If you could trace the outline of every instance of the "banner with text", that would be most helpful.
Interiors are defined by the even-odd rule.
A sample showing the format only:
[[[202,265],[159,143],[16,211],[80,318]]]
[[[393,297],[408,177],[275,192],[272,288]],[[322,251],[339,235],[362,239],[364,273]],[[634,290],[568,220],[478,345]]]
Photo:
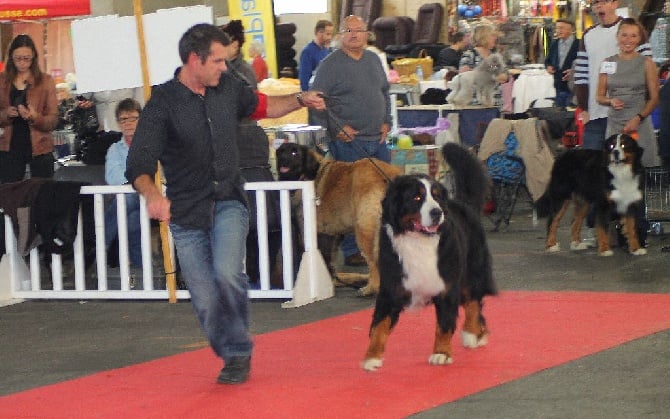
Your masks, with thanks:
[[[56,17],[90,15],[90,0],[4,0],[0,2],[0,21],[5,20],[13,20],[42,19]]]
[[[264,46],[265,58],[271,77],[278,78],[279,73],[277,67],[273,4],[272,0],[230,0],[228,3],[229,9],[229,13],[231,20],[237,19],[241,20],[245,29],[245,42],[243,48],[244,57],[248,59],[248,46],[254,41],[258,41]]]

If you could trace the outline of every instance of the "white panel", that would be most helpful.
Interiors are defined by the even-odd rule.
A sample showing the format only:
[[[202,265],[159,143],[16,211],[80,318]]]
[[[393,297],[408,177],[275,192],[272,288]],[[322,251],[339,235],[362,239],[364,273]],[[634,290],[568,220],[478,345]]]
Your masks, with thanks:
[[[81,93],[92,92],[142,86],[140,58],[135,21],[134,17],[106,16],[86,19],[74,20],[71,27],[75,69],[77,77],[77,91]]]
[[[147,52],[149,76],[151,85],[157,85],[169,80],[173,77],[174,71],[182,64],[178,51],[178,42],[185,31],[197,23],[213,23],[213,13],[211,7],[201,6],[188,7],[159,10],[155,13],[144,15],[143,21],[145,36],[145,43]]]

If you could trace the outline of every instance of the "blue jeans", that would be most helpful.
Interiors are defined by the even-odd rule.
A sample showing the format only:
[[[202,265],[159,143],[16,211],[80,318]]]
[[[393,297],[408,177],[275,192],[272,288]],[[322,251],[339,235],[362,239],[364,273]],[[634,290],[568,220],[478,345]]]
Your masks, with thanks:
[[[600,118],[598,119],[592,120],[585,124],[584,128],[583,149],[601,150],[604,149],[605,138],[607,126],[607,118]]]
[[[391,162],[391,156],[390,151],[385,143],[380,143],[377,141],[366,141],[353,139],[355,141],[347,143],[339,140],[332,140],[329,145],[330,152],[335,160],[350,162],[356,161],[368,157],[373,157],[386,162]],[[345,258],[360,252],[355,240],[355,235],[345,235],[340,245],[340,248]]]
[[[202,328],[205,333],[214,352],[227,363],[232,356],[251,356],[253,344],[249,332],[248,276],[244,272],[244,264],[249,223],[249,212],[245,205],[238,201],[215,201],[213,226],[207,230],[191,228],[171,223],[170,227],[174,240],[180,266],[191,296],[191,303]]]
[[[338,140],[331,141],[329,145],[329,149],[334,159],[340,161],[351,162],[359,160],[364,158],[371,157],[381,160],[388,163],[391,161],[391,156],[390,151],[385,143],[380,144],[378,141],[366,141],[353,139],[355,140],[348,143]]]
[[[130,262],[137,267],[142,267],[141,237],[140,216],[140,203],[138,194],[125,194],[127,223],[128,245]],[[105,211],[105,245],[107,249],[118,233],[117,214],[117,207],[116,198],[114,198]]]
[[[571,104],[571,101],[573,96],[572,92],[568,91],[557,91],[556,93],[556,97],[554,103],[555,106],[560,107],[566,107]]]

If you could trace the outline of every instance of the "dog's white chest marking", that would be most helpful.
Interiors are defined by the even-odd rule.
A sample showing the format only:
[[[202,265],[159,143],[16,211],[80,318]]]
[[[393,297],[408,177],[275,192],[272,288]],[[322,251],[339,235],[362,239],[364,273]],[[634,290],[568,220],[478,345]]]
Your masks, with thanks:
[[[642,199],[642,193],[639,188],[639,175],[635,175],[632,171],[632,166],[625,164],[620,165],[610,165],[609,170],[613,177],[611,183],[613,189],[610,195],[611,200],[615,202],[618,214],[625,214],[629,206],[633,203]]]
[[[410,232],[394,237],[391,228],[387,226],[387,233],[392,241],[393,247],[400,259],[403,269],[403,284],[406,289],[411,292],[412,298],[409,308],[418,308],[430,303],[433,297],[445,291],[445,283],[441,278],[437,269],[438,257],[438,245],[440,238],[437,234],[428,236],[420,233]]]

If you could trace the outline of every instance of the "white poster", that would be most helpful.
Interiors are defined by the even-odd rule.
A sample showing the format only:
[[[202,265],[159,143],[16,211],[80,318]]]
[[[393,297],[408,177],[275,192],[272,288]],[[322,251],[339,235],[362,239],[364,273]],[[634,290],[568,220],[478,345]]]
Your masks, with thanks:
[[[135,20],[133,16],[123,17],[114,15],[77,20],[73,20],[71,27],[74,58],[74,63],[77,79],[77,91],[82,93],[138,87],[143,85],[142,81],[140,57]]]
[[[156,85],[171,79],[176,68],[182,65],[178,50],[178,43],[185,30],[198,23],[213,23],[213,12],[211,7],[199,6],[159,10],[155,13],[145,15],[143,20],[150,82],[151,85]]]
[[[77,92],[84,93],[139,87],[143,86],[142,71],[137,31],[134,16],[121,17],[114,15],[108,16],[76,20],[72,22],[72,38],[75,68],[77,79]],[[178,50],[178,41],[187,29],[197,23],[213,23],[212,7],[200,6],[193,7],[160,10],[155,13],[144,15],[143,24],[148,70],[151,85],[159,84],[172,78],[175,69],[181,65]]]

